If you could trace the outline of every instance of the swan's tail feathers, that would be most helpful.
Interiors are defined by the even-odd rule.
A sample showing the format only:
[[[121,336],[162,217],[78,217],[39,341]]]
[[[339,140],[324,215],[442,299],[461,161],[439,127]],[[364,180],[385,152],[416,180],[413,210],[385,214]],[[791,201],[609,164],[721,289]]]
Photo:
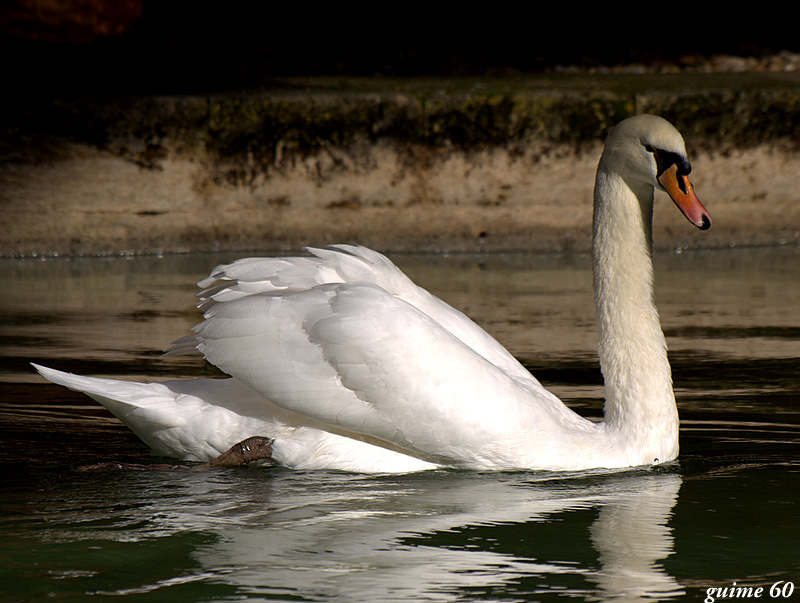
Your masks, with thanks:
[[[34,364],[37,371],[50,382],[84,393],[105,407],[136,434],[156,455],[204,462],[216,458],[241,438],[244,418],[235,412],[212,403],[196,394],[204,389],[215,388],[214,396],[227,397],[236,393],[228,390],[230,380],[222,379],[185,380],[160,383],[142,383],[81,376]],[[203,388],[200,383],[212,383]]]
[[[38,365],[32,364],[43,377],[54,383],[85,394],[98,401],[116,415],[124,414],[140,406],[139,400],[146,397],[142,395],[147,386],[146,384],[81,376]]]

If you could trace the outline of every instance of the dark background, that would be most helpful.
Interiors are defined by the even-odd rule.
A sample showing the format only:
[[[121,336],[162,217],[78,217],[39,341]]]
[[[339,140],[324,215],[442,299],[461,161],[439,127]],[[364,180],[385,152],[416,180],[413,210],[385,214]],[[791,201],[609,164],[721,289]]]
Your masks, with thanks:
[[[689,69],[718,54],[760,57],[786,50],[797,52],[800,48],[795,16],[768,6],[759,6],[763,13],[738,14],[730,7],[699,12],[686,3],[653,3],[651,9],[618,14],[590,12],[571,3],[474,4],[411,4],[371,3],[353,9],[305,4],[296,9],[277,2],[202,2],[152,0],[4,0],[0,6],[0,49],[4,57],[4,94],[115,92],[146,93],[188,93],[269,84],[272,78],[291,76],[506,76],[546,72],[561,64],[585,68],[636,63],[655,68],[666,63]]]

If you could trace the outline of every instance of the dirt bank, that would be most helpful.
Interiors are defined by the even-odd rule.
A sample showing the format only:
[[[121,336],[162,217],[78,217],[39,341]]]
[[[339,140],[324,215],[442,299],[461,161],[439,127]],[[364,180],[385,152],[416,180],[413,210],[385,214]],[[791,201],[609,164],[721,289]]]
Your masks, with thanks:
[[[702,80],[707,87],[700,93],[695,82],[664,89],[663,79],[637,81],[646,91],[630,92],[629,76],[597,89],[597,81],[583,77],[552,87],[553,81],[432,82],[393,84],[392,90],[363,89],[364,82],[317,81],[312,89],[295,81],[279,90],[212,97],[132,99],[76,99],[7,105],[0,126],[6,134],[0,147],[0,201],[6,226],[0,234],[0,253],[7,256],[41,254],[89,254],[220,249],[263,250],[352,241],[387,250],[535,250],[589,248],[591,192],[602,136],[610,125],[632,113],[661,113],[682,129],[694,163],[693,183],[715,220],[709,232],[695,231],[664,197],[657,204],[654,238],[657,247],[800,243],[798,96],[797,78],[760,80],[745,90],[741,80]]]
[[[55,253],[83,254],[221,249],[276,249],[350,241],[391,250],[529,250],[583,248],[589,246],[593,176],[600,148],[599,144],[578,153],[566,148],[493,149],[468,153],[375,145],[352,154],[333,152],[294,163],[269,177],[241,186],[213,182],[202,162],[178,158],[165,159],[155,171],[92,149],[77,149],[71,158],[47,165],[6,167],[3,171],[3,194],[22,201],[4,212],[10,228],[4,229],[1,242],[4,255]],[[797,198],[798,156],[762,146],[721,156],[701,152],[694,159],[694,186],[714,218],[713,229],[700,233],[687,223],[664,195],[657,204],[654,241],[660,247],[800,242],[800,205]]]

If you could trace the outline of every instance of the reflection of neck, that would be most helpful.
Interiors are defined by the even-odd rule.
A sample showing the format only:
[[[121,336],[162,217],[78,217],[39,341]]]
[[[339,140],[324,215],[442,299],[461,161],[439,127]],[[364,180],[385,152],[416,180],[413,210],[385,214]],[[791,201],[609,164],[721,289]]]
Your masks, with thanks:
[[[593,544],[598,553],[601,566],[596,579],[601,593],[599,599],[624,597],[618,600],[638,600],[651,597],[680,595],[684,592],[674,578],[664,572],[657,562],[674,552],[673,538],[667,524],[670,513],[677,500],[681,479],[678,475],[665,475],[661,474],[636,479],[630,491],[613,498],[603,506],[590,531]]]
[[[677,434],[678,424],[665,341],[653,297],[652,243],[653,187],[639,184],[636,191],[601,160],[596,179],[593,227],[593,261],[595,298],[599,336],[598,355],[605,382],[605,422],[610,434],[617,434],[619,445],[641,458],[637,464],[669,460],[677,456]]]

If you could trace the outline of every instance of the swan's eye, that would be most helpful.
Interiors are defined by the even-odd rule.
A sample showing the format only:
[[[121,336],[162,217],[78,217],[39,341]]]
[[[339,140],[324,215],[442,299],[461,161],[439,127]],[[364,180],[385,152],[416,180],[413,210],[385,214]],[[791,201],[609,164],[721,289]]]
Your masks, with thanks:
[[[656,150],[653,146],[648,144],[649,145],[644,145],[647,152],[649,152],[655,155],[656,154]]]
[[[669,168],[674,165],[677,169],[678,176],[688,175],[691,171],[691,165],[686,157],[677,153],[657,149],[649,145],[644,145],[648,151],[653,153],[657,166],[657,177],[659,177]]]

